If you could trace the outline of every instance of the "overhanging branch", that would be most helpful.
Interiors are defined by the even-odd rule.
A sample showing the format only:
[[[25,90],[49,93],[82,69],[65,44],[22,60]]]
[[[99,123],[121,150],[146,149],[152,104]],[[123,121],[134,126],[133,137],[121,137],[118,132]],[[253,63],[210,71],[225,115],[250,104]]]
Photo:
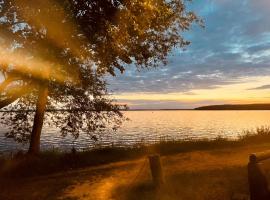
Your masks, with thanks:
[[[0,109],[1,109],[11,104],[16,101],[16,100],[29,93],[32,91],[32,87],[28,85],[26,86],[24,86],[20,88],[16,88],[16,92],[12,92],[12,94],[11,95],[7,95],[2,101],[0,98]]]

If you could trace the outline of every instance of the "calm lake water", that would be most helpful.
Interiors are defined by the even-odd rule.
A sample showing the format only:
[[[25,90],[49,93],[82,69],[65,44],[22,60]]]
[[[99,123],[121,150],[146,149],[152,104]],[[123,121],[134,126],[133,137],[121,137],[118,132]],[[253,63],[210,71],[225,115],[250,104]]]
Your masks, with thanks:
[[[270,126],[270,111],[128,111],[124,114],[131,120],[124,123],[122,127],[117,131],[113,133],[103,133],[97,142],[93,141],[87,134],[83,134],[76,140],[69,136],[65,137],[65,138],[60,135],[58,130],[50,127],[44,127],[42,135],[41,144],[43,149],[54,148],[58,148],[64,150],[68,150],[75,146],[79,149],[95,148],[114,145],[122,146],[131,145],[142,142],[149,143],[153,143],[162,140],[196,139],[205,138],[215,138],[220,136],[230,138],[236,138],[243,133],[244,130],[250,130],[262,126]],[[4,129],[0,127],[0,152],[16,151],[20,149],[26,149],[28,145],[18,145],[10,139],[6,139],[3,135]]]

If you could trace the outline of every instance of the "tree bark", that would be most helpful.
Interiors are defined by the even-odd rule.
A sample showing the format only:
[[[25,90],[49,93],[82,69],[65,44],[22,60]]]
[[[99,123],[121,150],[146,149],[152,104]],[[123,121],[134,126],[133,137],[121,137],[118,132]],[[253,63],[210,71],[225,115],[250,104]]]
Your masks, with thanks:
[[[36,105],[36,110],[34,118],[34,122],[30,140],[30,144],[28,153],[31,154],[38,154],[40,151],[40,138],[43,124],[47,101],[48,95],[48,85],[47,83],[40,86],[38,98]]]

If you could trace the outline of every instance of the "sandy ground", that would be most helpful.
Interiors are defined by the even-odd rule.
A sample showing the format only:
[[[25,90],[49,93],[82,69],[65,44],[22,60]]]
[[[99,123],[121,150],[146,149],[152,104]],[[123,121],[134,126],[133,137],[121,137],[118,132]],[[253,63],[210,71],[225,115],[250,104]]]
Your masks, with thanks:
[[[249,146],[238,148],[207,151],[198,151],[165,156],[162,157],[162,163],[165,180],[165,184],[159,189],[154,188],[151,183],[151,176],[147,157],[136,160],[123,162],[119,162],[101,166],[63,172],[51,175],[17,180],[2,180],[0,184],[0,200],[48,200],[52,199],[67,200],[96,200],[119,199],[190,199],[216,199],[230,199],[237,194],[242,194],[244,195],[248,193],[247,176],[247,169],[248,155],[253,152],[258,152],[270,149],[270,143],[265,145]]]

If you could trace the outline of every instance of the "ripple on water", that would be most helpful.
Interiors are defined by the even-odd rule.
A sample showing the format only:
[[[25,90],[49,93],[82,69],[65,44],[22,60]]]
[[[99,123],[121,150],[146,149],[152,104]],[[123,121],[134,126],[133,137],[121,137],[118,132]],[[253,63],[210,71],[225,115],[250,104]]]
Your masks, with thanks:
[[[74,146],[79,149],[96,148],[111,146],[128,146],[143,142],[146,143],[153,143],[163,140],[198,139],[205,138],[213,139],[220,136],[228,138],[234,138],[243,133],[243,130],[252,129],[262,126],[270,126],[270,111],[129,111],[124,113],[131,120],[124,123],[122,127],[115,133],[104,133],[99,136],[99,141],[94,142],[88,134],[82,134],[76,141],[72,136],[62,137],[58,129],[44,126],[41,141],[41,148],[44,149],[58,148],[64,150],[69,150]],[[2,128],[0,130],[0,152],[5,152],[16,151],[20,149],[27,149],[28,145],[21,145],[16,143],[11,139],[4,138],[4,133],[6,129]]]

